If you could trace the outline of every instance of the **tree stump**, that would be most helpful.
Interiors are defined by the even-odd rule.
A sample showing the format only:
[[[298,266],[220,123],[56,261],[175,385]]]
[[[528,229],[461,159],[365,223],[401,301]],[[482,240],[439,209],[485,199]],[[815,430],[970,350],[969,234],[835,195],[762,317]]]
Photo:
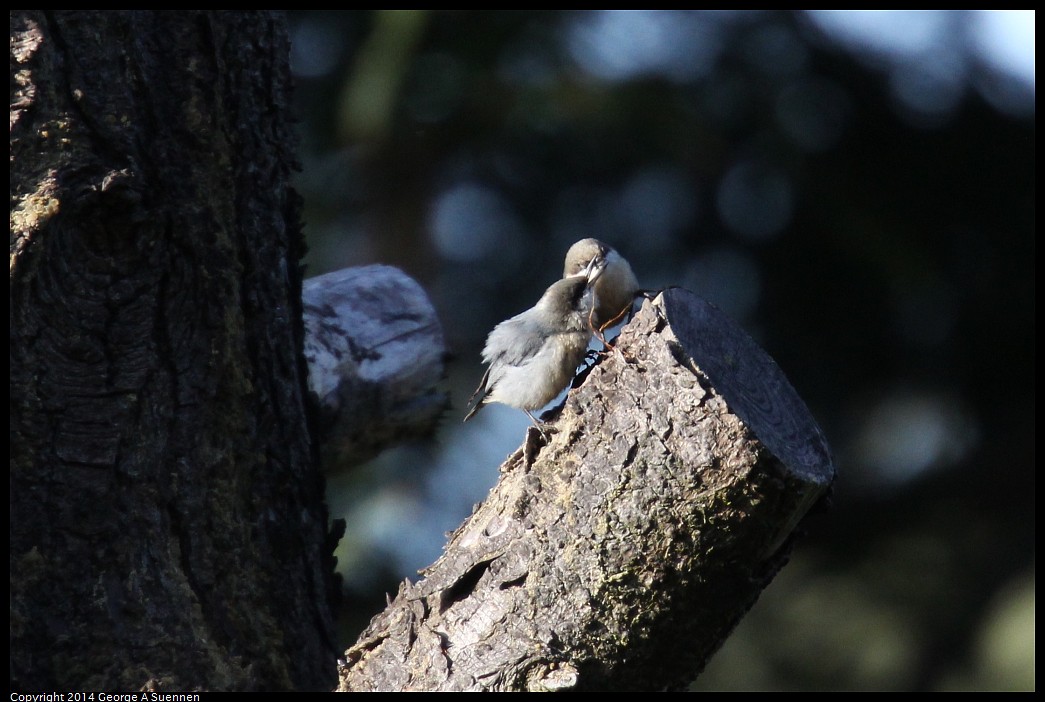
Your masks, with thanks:
[[[484,502],[451,537],[445,551],[416,584],[407,581],[347,653],[340,671],[340,690],[648,690],[681,688],[691,682],[786,560],[795,526],[831,485],[835,471],[822,432],[778,367],[749,337],[718,310],[686,290],[669,289],[643,306],[609,352],[578,378],[551,427],[548,444],[531,428],[524,444],[501,466],[501,479]]]

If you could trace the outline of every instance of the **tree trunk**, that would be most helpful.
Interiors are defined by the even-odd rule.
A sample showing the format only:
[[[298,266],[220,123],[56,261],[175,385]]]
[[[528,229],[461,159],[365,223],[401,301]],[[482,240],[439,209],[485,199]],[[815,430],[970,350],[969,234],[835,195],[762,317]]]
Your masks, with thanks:
[[[532,428],[523,447],[504,463],[500,482],[473,515],[453,534],[444,553],[417,584],[403,583],[396,597],[347,652],[340,673],[340,690],[648,690],[680,688],[691,681],[787,559],[794,527],[829,487],[835,474],[823,435],[774,362],[720,312],[690,293],[675,289],[646,304],[617,340],[615,348],[574,384],[546,446]]]
[[[299,202],[287,183],[295,161],[289,119],[288,39],[283,16],[266,12],[12,11],[11,18],[11,599],[11,688],[33,690],[239,689],[326,688],[333,686],[332,560],[322,488],[306,420],[302,352]]]

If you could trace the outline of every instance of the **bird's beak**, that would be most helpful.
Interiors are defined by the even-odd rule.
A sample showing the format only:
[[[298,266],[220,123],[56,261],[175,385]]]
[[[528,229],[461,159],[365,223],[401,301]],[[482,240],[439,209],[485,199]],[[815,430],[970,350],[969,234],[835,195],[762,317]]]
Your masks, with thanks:
[[[590,286],[605,270],[607,263],[605,256],[601,252],[593,257],[583,272]]]

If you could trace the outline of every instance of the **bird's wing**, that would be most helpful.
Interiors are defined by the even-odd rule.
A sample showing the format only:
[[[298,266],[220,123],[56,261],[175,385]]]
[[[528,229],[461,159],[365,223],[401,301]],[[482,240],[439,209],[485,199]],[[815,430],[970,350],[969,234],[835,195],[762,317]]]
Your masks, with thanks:
[[[489,364],[501,363],[511,366],[522,366],[538,354],[548,338],[548,331],[525,317],[519,315],[498,325],[490,334],[483,352],[484,361]]]

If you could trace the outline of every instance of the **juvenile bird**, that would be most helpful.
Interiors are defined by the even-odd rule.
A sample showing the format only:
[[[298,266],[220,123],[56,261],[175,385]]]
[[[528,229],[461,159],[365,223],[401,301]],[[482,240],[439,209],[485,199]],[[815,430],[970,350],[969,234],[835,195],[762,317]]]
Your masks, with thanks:
[[[594,238],[585,238],[572,245],[566,255],[564,267],[564,278],[581,275],[594,258],[601,257],[606,260],[605,269],[595,286],[596,304],[591,321],[601,340],[605,342],[601,332],[621,321],[630,310],[635,296],[640,290],[638,282],[628,262],[612,247]]]
[[[470,408],[463,421],[469,420],[488,402],[496,402],[524,410],[540,430],[540,426],[530,412],[544,406],[558,395],[569,383],[583,359],[592,334],[589,320],[593,305],[592,287],[605,270],[607,261],[602,255],[594,255],[576,275],[557,281],[547,289],[535,306],[497,325],[489,335],[482,353],[483,361],[489,365],[478,387],[469,402]]]

